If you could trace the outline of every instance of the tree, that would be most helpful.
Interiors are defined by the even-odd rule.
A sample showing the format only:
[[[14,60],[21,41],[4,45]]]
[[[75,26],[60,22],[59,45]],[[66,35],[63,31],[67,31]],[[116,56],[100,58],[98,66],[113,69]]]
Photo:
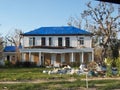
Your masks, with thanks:
[[[120,18],[120,15],[115,15],[115,10],[114,6],[110,3],[100,2],[95,6],[94,4],[93,6],[91,2],[89,2],[86,4],[88,9],[83,11],[81,14],[81,16],[84,20],[86,22],[84,26],[85,26],[87,30],[90,30],[93,34],[94,35],[93,38],[94,47],[96,46],[100,46],[102,50],[101,54],[101,58],[103,61],[106,56],[107,58],[107,51],[109,50],[113,50],[115,46],[116,43],[116,46],[118,41],[117,38],[117,33],[119,30],[118,31],[117,27],[119,24],[117,20]]]
[[[70,26],[74,26],[73,25],[78,28],[81,28],[82,19],[81,18],[77,18],[76,16],[76,18],[72,17],[70,17],[67,24]]]
[[[22,35],[21,37],[22,31],[18,29],[15,29],[14,32],[9,33],[5,38],[6,38],[7,43],[9,43],[15,46],[16,47],[16,51],[17,61],[21,60],[20,59],[20,50],[19,49],[21,45],[21,43]]]
[[[95,7],[92,6],[90,1],[87,5],[88,9],[89,10],[83,10],[85,11],[81,14],[82,16],[82,17],[86,19],[91,18],[91,25],[92,23],[94,27],[93,31],[94,30],[93,32],[95,36],[95,37],[99,37],[100,43],[101,48],[102,46],[102,61],[106,56],[107,58],[107,51],[110,47],[112,51],[112,47],[114,47],[114,43],[118,43],[114,41],[117,41],[117,36],[116,38],[117,32],[120,30],[117,30],[117,28],[118,24],[119,24],[117,20],[120,18],[120,15],[113,15],[113,14],[115,10],[114,6],[112,4],[103,2],[99,2],[97,6]]]
[[[2,55],[3,51],[3,42],[4,44],[3,38],[4,37],[0,36],[0,61],[3,57],[3,53]]]

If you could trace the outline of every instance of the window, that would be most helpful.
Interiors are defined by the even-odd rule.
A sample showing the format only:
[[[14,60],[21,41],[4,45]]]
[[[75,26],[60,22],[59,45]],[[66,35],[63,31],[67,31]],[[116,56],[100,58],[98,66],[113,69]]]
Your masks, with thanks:
[[[30,37],[29,40],[29,46],[35,46],[35,37]]]
[[[53,38],[49,37],[49,46],[52,46],[52,39]]]
[[[79,39],[79,43],[80,45],[84,45],[84,37],[80,37]]]
[[[33,37],[33,46],[35,46],[35,37]]]
[[[70,39],[71,38],[67,37],[65,39],[65,45],[66,47],[70,47]]]
[[[62,46],[62,38],[60,38],[62,37],[58,38],[58,46]]]
[[[46,42],[45,37],[42,37],[41,40],[41,45],[44,46],[46,45]]]

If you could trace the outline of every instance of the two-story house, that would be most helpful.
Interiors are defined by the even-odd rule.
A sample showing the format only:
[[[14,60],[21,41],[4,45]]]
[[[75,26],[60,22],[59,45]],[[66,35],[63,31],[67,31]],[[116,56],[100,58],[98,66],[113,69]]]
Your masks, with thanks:
[[[75,63],[79,64],[84,62],[86,63],[91,61],[94,60],[94,54],[92,46],[91,48],[92,40],[92,35],[90,32],[83,30],[70,26],[65,26],[61,27],[42,27],[26,33],[22,34],[23,36],[23,47],[21,50],[22,55],[22,59],[23,63],[25,61],[35,62],[38,66],[42,65],[40,66],[46,65],[44,66],[51,65],[56,66],[56,67],[64,63],[68,64]]]

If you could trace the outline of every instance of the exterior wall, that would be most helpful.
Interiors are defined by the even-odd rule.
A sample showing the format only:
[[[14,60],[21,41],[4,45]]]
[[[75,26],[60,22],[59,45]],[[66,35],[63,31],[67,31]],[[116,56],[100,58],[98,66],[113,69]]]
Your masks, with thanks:
[[[80,53],[75,53],[75,63],[78,65],[80,65]]]
[[[25,61],[29,61],[29,53],[26,53],[25,56]]]
[[[44,59],[45,65],[51,65],[51,55],[47,53],[44,54]]]
[[[91,47],[91,42],[92,40],[90,36],[35,36],[35,44],[37,46],[41,46],[41,37],[45,37],[46,39],[46,46],[49,46],[49,37],[53,38],[52,39],[52,46],[58,46],[58,38],[61,37],[63,41],[62,44],[64,47],[65,45],[65,37],[69,37],[70,39],[70,47],[80,47],[78,39],[80,38],[78,37],[84,37],[84,45],[82,45],[80,46]],[[32,37],[32,36],[29,36],[25,37],[24,35],[23,43],[24,47],[29,47],[29,38]],[[33,37],[34,37],[34,36],[33,36]]]
[[[92,47],[92,38],[90,37],[85,37],[85,46],[88,47]]]
[[[34,55],[33,58],[34,56],[33,60],[35,63],[36,64],[40,63],[39,62],[39,54],[37,53],[32,54]]]
[[[4,57],[6,61],[7,60],[11,62],[13,64],[17,63],[16,62],[16,54],[11,52],[12,53],[4,53]],[[8,59],[8,57],[9,57],[9,58]]]
[[[70,54],[69,53],[65,53],[65,63],[69,65],[70,63]]]
[[[29,37],[24,37],[23,40],[23,45],[24,47],[28,47],[29,45]]]
[[[71,61],[74,64],[81,65],[79,64],[83,62],[87,63],[91,59],[93,50],[91,47],[92,39],[90,36],[85,36],[77,35],[75,36],[24,36],[23,41],[23,47],[29,47],[29,38],[33,38],[34,37],[35,39],[35,46],[41,46],[41,38],[44,37],[45,39],[45,41],[46,45],[44,46],[49,46],[49,38],[53,39],[52,40],[52,45],[50,46],[57,47],[58,45],[58,39],[59,37],[62,38],[62,46],[66,46],[65,43],[65,38],[68,37],[69,37],[70,45],[68,46],[72,47],[76,47],[71,49],[71,48],[57,50],[52,49],[52,50],[48,48],[47,49],[41,48],[43,49],[39,48],[23,48],[23,52],[22,51],[20,52],[25,54],[24,55],[24,61],[26,61],[35,62],[38,66],[40,65],[44,66],[51,65],[57,66],[61,64],[66,64],[71,65]],[[82,37],[84,38],[84,43],[85,44],[81,45],[80,44],[79,38]],[[82,46],[87,47],[85,48],[81,48]],[[66,51],[67,49],[67,53]]]
[[[61,54],[56,54],[56,63],[61,63]]]
[[[37,46],[41,45],[41,38],[37,36],[35,38],[36,42],[35,45]]]

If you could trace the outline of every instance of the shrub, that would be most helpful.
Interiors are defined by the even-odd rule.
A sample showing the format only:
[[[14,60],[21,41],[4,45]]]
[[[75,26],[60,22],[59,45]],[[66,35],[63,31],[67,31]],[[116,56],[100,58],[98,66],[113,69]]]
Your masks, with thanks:
[[[12,66],[12,64],[9,60],[5,60],[5,66],[10,67]]]
[[[116,59],[115,58],[115,63],[118,70],[118,75],[120,75],[120,57]]]
[[[18,62],[20,61],[16,62],[15,66],[18,67],[35,67],[36,65],[36,63],[34,62],[24,61],[26,62]]]

